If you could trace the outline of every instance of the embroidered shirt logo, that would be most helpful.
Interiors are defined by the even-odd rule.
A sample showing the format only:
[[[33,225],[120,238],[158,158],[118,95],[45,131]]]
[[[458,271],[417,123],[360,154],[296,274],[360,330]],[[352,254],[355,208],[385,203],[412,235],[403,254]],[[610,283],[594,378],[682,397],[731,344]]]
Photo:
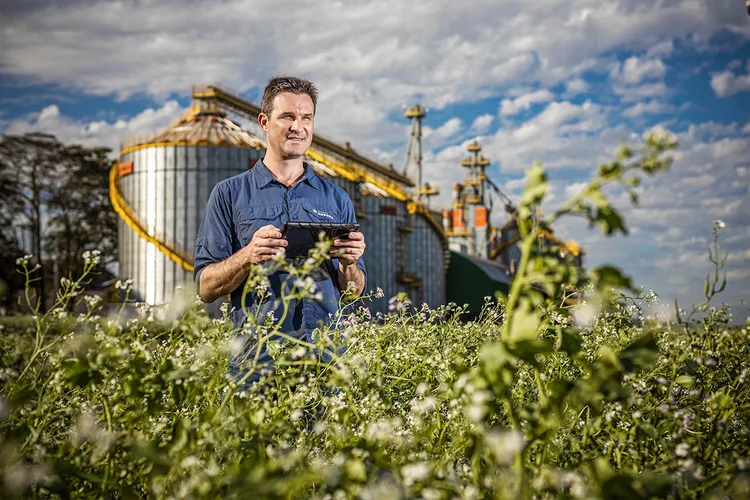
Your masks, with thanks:
[[[326,212],[315,209],[312,209],[312,212],[321,217],[324,217],[333,220],[333,216]]]

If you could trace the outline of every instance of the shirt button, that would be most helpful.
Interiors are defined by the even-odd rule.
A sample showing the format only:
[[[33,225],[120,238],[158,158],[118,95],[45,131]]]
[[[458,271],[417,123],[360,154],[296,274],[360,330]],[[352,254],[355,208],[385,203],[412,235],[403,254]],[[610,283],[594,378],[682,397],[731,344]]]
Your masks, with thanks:
[[[298,218],[297,214],[296,216],[295,214],[292,218],[293,220],[297,220]]]

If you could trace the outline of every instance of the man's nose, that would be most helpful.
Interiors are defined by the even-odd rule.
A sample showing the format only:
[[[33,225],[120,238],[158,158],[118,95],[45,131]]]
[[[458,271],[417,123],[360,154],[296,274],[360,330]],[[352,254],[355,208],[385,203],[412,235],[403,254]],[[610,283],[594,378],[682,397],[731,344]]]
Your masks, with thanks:
[[[292,131],[299,131],[301,128],[301,120],[298,118],[294,118],[296,119],[292,120],[291,127],[290,127]]]

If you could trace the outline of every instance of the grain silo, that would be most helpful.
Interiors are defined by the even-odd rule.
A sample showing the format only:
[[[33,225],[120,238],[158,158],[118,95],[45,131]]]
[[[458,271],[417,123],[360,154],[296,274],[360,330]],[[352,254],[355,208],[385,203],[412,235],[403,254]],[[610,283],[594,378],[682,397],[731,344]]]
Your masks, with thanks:
[[[177,286],[192,283],[193,251],[197,230],[211,190],[218,181],[247,170],[256,159],[263,155],[262,143],[220,112],[195,103],[189,112],[163,131],[150,136],[123,143],[118,164],[111,177],[111,199],[121,218],[118,231],[121,278],[133,279],[133,289],[137,299],[154,305],[170,302]]]
[[[121,278],[132,278],[138,298],[151,304],[160,304],[170,300],[176,285],[192,282],[193,247],[198,226],[211,190],[218,181],[247,170],[264,154],[265,143],[225,116],[225,112],[230,111],[255,121],[260,108],[213,85],[193,88],[194,106],[190,113],[162,132],[141,140],[131,141],[123,145],[119,166],[113,169],[111,180],[112,201],[121,217],[120,232]],[[445,258],[447,243],[437,217],[422,204],[413,201],[413,182],[406,176],[358,154],[347,144],[343,145],[327,139],[316,132],[305,158],[315,172],[346,190],[352,200],[367,243],[364,259],[368,272],[368,289],[383,288],[386,297],[369,303],[372,312],[388,311],[388,298],[405,291],[417,306],[426,301],[432,308],[445,303]]]

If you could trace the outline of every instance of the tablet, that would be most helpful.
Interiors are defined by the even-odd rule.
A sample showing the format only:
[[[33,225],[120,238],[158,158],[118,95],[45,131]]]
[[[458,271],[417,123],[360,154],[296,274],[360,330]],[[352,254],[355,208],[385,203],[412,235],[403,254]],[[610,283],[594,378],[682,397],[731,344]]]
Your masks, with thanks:
[[[319,240],[321,232],[328,238],[332,239],[336,238],[347,239],[349,231],[359,231],[360,225],[356,223],[336,223],[304,222],[286,222],[282,228],[282,236],[287,239],[288,243],[286,250],[286,257],[293,258],[307,255],[309,250],[312,249]]]

